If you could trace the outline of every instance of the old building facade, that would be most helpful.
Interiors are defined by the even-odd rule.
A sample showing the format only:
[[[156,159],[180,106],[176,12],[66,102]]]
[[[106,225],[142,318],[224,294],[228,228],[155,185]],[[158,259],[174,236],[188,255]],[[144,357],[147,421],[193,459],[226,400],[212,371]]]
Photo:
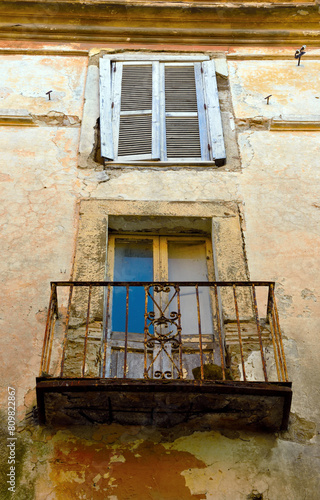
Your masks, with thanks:
[[[1,498],[34,499],[184,500],[191,499],[240,500],[317,499],[319,495],[319,295],[320,201],[318,188],[320,147],[320,43],[318,3],[137,2],[8,0],[1,3],[0,47],[1,67],[0,101],[2,270],[1,338]],[[293,56],[305,44],[301,58]]]

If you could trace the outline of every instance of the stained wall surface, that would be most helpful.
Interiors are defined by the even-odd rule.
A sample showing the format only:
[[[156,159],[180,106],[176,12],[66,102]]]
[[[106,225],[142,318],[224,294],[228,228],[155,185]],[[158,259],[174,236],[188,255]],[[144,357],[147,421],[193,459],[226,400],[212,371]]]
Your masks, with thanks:
[[[318,338],[319,325],[320,211],[319,185],[320,129],[320,90],[318,84],[319,60],[306,60],[299,69],[294,60],[279,60],[274,49],[274,60],[252,60],[247,47],[246,56],[227,58],[230,102],[237,134],[240,167],[234,168],[228,164],[221,169],[174,168],[168,169],[103,169],[101,165],[78,169],[78,154],[88,57],[33,55],[1,55],[0,100],[2,110],[26,110],[33,118],[32,126],[23,126],[13,120],[0,126],[1,170],[1,320],[1,402],[6,423],[7,386],[16,388],[19,429],[17,444],[17,480],[15,497],[8,492],[5,475],[7,471],[6,426],[2,432],[1,498],[36,499],[182,500],[187,499],[241,500],[250,499],[276,500],[284,498],[318,500],[319,445],[318,438],[320,378],[318,364],[320,353]],[[35,378],[38,374],[48,304],[50,280],[67,280],[71,278],[79,215],[79,203],[82,199],[162,202],[236,202],[240,208],[247,263],[251,279],[277,281],[276,291],[290,379],[293,383],[293,400],[289,431],[269,434],[230,430],[209,429],[199,432],[196,421],[172,429],[111,425],[94,425],[57,429],[39,427],[27,416],[35,404]],[[304,119],[314,124],[314,130],[290,127],[280,132],[272,129],[270,119],[287,117],[298,122]],[[269,106],[264,98],[272,93]],[[50,101],[46,93],[53,90]]]

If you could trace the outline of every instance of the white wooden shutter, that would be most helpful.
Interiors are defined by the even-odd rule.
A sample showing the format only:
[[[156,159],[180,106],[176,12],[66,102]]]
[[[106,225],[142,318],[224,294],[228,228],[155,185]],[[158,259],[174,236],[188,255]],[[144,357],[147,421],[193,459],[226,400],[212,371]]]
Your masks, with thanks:
[[[136,61],[114,62],[111,69],[110,59],[100,59],[100,93],[101,113],[100,117],[101,135],[101,154],[105,159],[124,161],[137,160],[208,161],[214,160],[218,166],[225,164],[226,157],[214,62],[213,60],[201,62],[182,62]]]
[[[162,85],[164,85],[164,101],[163,105],[165,110],[162,114],[163,126],[163,136],[162,153],[165,160],[170,159],[185,159],[198,161],[202,159],[197,98],[197,90],[194,63],[185,64],[173,63],[167,63],[162,65]]]
[[[208,133],[210,141],[212,158],[218,166],[224,165],[226,161],[226,155],[223,134],[221,116],[216,78],[215,67],[214,60],[202,62],[203,73],[204,89],[206,110],[208,127]]]
[[[110,60],[106,60],[102,58],[100,60],[100,126],[101,148],[101,155],[108,160],[113,160],[114,158],[113,138],[112,125],[112,99],[111,76],[111,65]]]
[[[158,88],[159,84],[159,62],[151,62],[136,62],[114,63],[113,78],[113,94],[114,98],[113,117],[113,135],[115,155],[120,161],[160,159],[159,144],[159,92]]]

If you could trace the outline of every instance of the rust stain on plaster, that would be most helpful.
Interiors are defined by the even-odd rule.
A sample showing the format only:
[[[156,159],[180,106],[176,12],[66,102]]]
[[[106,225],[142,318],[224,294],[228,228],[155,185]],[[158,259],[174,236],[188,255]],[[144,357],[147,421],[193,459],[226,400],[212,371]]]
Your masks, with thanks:
[[[103,443],[92,443],[73,439],[69,441],[59,441],[55,446],[54,455],[51,465],[50,478],[54,486],[54,493],[57,500],[82,498],[87,499],[104,500],[109,497],[130,500],[185,500],[206,499],[205,495],[192,495],[186,484],[182,472],[189,469],[205,468],[205,464],[189,452],[173,450],[168,451],[163,445],[145,441],[135,448],[119,447],[115,450]]]
[[[2,173],[0,173],[0,182],[13,182],[13,180],[10,175]]]
[[[25,149],[18,149],[20,150],[15,150],[15,154],[20,157],[25,158],[34,158],[36,157],[36,153],[32,151],[28,151]]]

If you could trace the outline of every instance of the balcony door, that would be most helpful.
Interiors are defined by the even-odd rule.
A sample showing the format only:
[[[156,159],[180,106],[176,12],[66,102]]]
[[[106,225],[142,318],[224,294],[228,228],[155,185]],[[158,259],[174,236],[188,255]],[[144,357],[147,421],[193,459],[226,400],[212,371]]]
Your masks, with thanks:
[[[199,313],[201,333],[204,340],[204,362],[212,361],[214,332],[212,313],[212,299],[209,288],[199,286],[197,293],[194,286],[164,287],[152,287],[134,286],[128,287],[124,285],[113,287],[108,325],[108,360],[106,376],[123,378],[124,374],[129,378],[192,378],[192,368],[200,365],[199,348]],[[211,241],[207,238],[196,236],[122,235],[110,235],[108,246],[108,280],[115,282],[203,282],[214,279]],[[125,332],[127,332],[127,345],[125,345]]]

